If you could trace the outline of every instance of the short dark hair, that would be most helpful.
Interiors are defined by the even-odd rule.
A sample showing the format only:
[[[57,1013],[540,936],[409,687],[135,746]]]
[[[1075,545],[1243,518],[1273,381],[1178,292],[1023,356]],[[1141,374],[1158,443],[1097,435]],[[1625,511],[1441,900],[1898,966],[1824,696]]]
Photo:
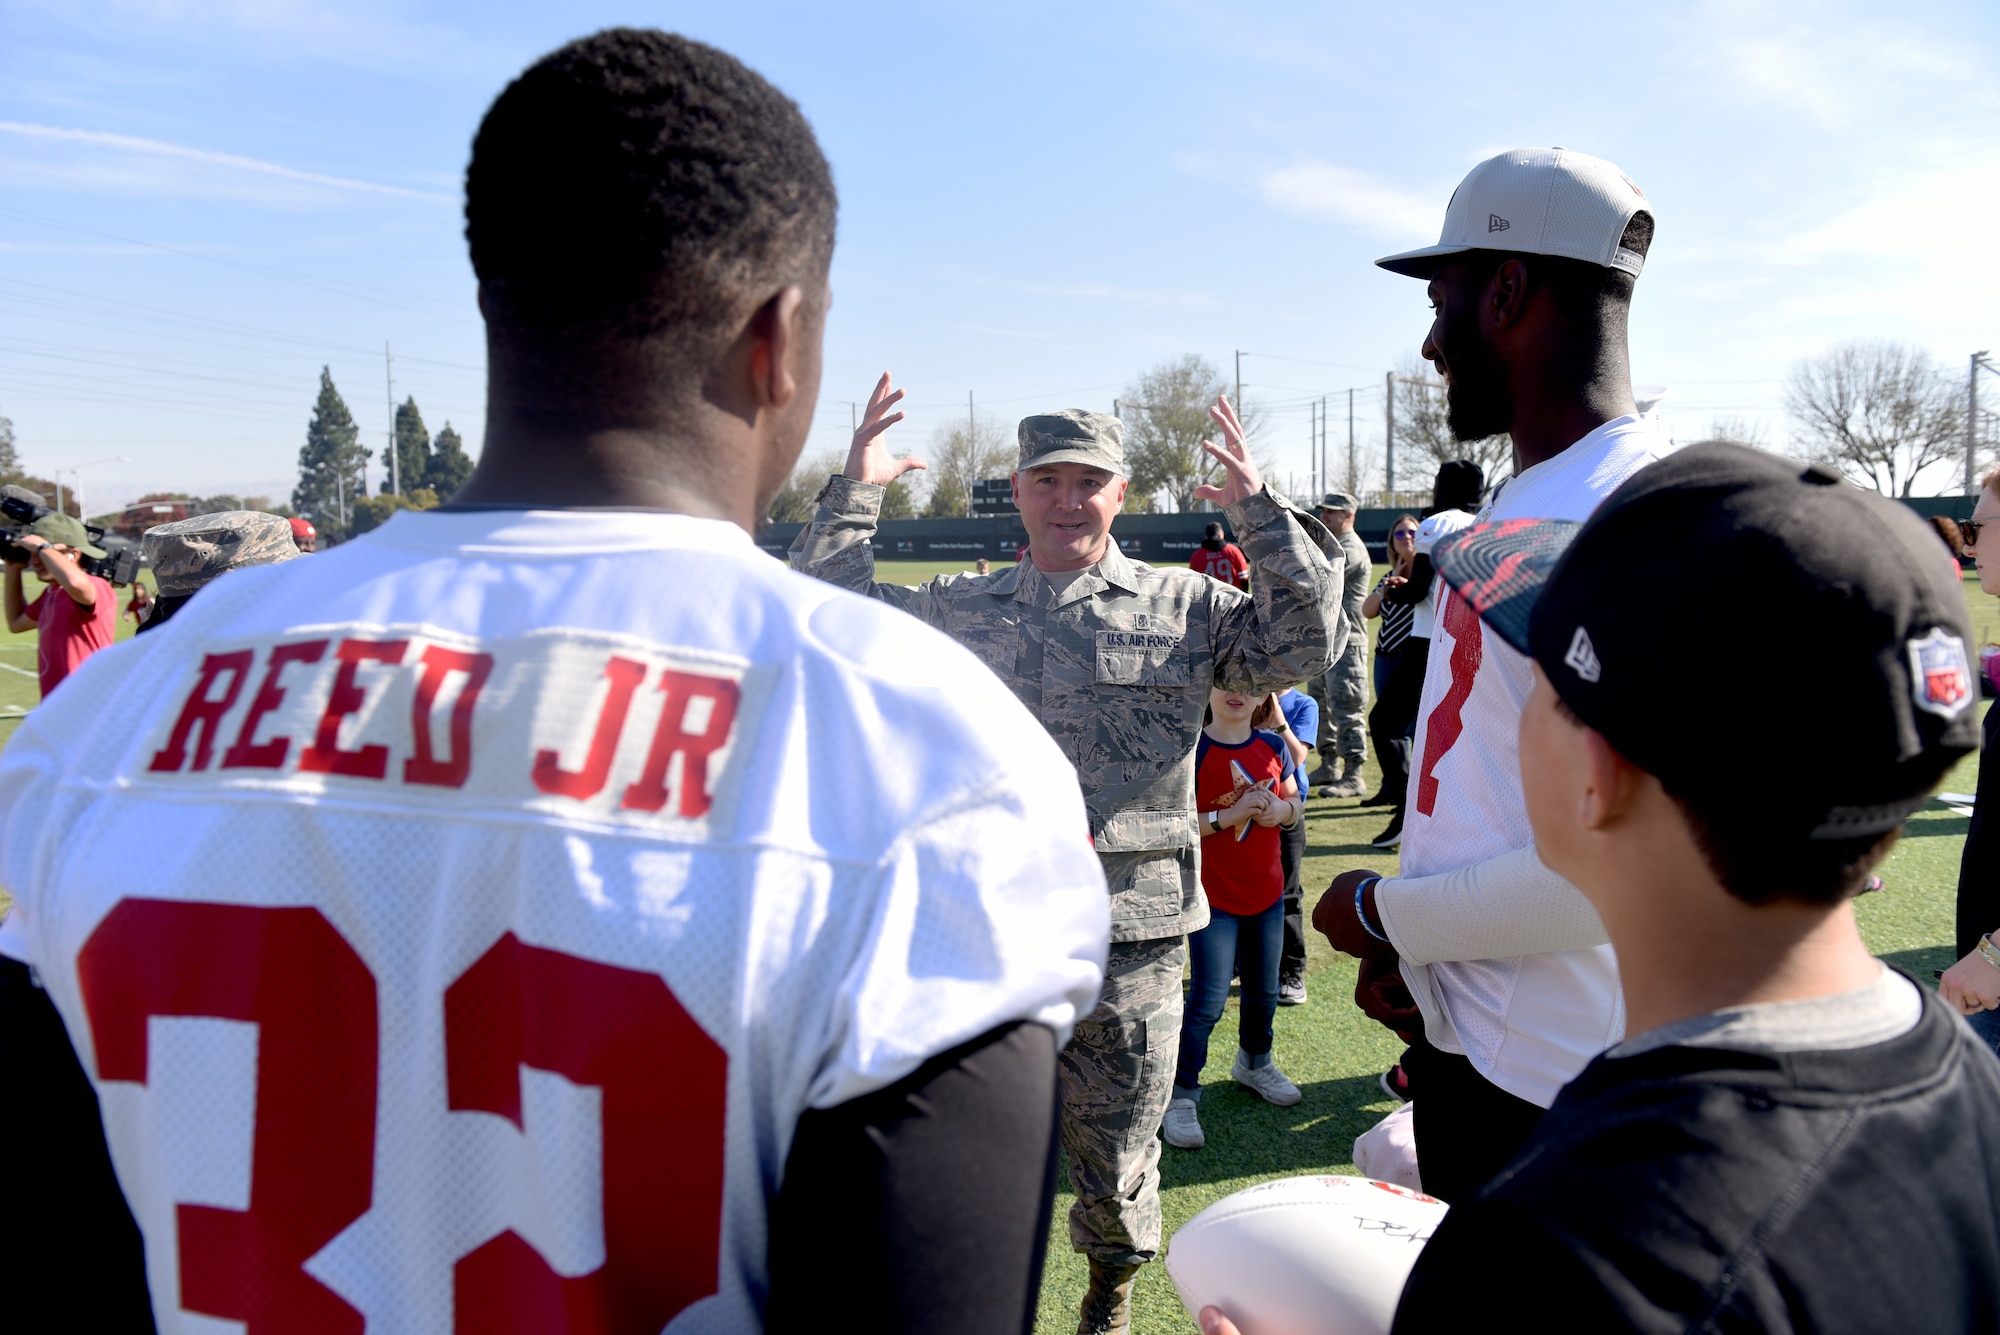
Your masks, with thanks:
[[[1843,839],[1775,839],[1761,813],[1735,800],[1708,800],[1667,787],[1666,792],[1674,802],[1712,874],[1734,898],[1756,906],[1787,901],[1822,907],[1832,906],[1865,890],[1872,869],[1890,852],[1902,832],[1900,825],[1886,832]],[[1940,769],[1939,777],[1958,756],[1954,752]]]
[[[1217,522],[1211,522],[1206,525],[1205,532],[1205,538],[1222,538],[1224,531],[1221,524]]]
[[[660,360],[701,375],[759,305],[790,282],[815,283],[825,276],[833,248],[837,203],[831,172],[810,126],[795,103],[734,57],[683,35],[619,27],[571,43],[537,61],[500,94],[479,126],[466,176],[466,235],[490,319],[508,331],[560,349],[581,333],[587,342],[650,339],[671,343]]]
[[[1791,840],[1773,837],[1766,814],[1734,798],[1719,800],[1678,790],[1662,781],[1663,790],[1674,804],[1709,869],[1730,895],[1753,906],[1788,900],[1827,908],[1864,891],[1872,870],[1890,852],[1902,832],[1900,826],[1883,833],[1838,840]],[[1590,726],[1558,695],[1554,702],[1558,715],[1580,729]],[[1959,755],[1940,755],[1934,782],[1940,781]]]

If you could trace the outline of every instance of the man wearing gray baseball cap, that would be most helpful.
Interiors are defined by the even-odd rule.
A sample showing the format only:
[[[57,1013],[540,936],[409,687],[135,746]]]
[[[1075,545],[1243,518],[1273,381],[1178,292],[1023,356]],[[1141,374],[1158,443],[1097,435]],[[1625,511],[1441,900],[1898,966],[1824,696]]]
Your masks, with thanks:
[[[901,607],[972,648],[1036,715],[1075,763],[1110,891],[1113,929],[1103,993],[1060,1058],[1062,1136],[1076,1198],[1069,1220],[1072,1244],[1091,1259],[1080,1332],[1126,1330],[1132,1278],[1159,1249],[1158,1136],[1172,1090],[1188,935],[1208,924],[1196,850],[1209,819],[1195,815],[1194,756],[1212,686],[1261,695],[1316,676],[1340,656],[1348,636],[1339,545],[1323,554],[1321,525],[1266,487],[1227,399],[1210,409],[1224,443],[1203,443],[1222,476],[1195,494],[1220,504],[1255,570],[1250,594],[1185,567],[1156,569],[1123,556],[1110,533],[1128,486],[1121,421],[1112,416],[1070,408],[1023,419],[1012,490],[1029,536],[1030,559],[995,575],[944,575],[915,588],[875,582],[870,544],[885,486],[924,462],[891,457],[880,436],[903,417],[886,373],[872,394],[843,471],[821,491],[813,521],[790,548],[793,568]],[[1295,1103],[1299,1095],[1264,1054],[1239,1051],[1231,1076],[1261,1098]]]
[[[1519,778],[1518,723],[1534,678],[1527,658],[1488,634],[1464,598],[1449,593],[1438,605],[1415,730],[1399,870],[1393,877],[1357,870],[1334,881],[1313,916],[1335,946],[1362,959],[1357,999],[1369,1015],[1416,1040],[1402,1062],[1415,1096],[1418,1162],[1426,1191],[1453,1202],[1467,1198],[1510,1159],[1566,1082],[1623,1034],[1625,1020],[1616,959],[1590,903],[1538,859]],[[1473,167],[1449,202],[1438,244],[1379,259],[1386,270],[1426,280],[1435,318],[1421,350],[1446,379],[1449,428],[1462,441],[1508,433],[1518,471],[1488,494],[1480,520],[1586,519],[1623,480],[1672,450],[1656,419],[1638,413],[1632,393],[1626,337],[1630,303],[1654,234],[1653,207],[1633,180],[1607,161],[1563,148],[1528,148],[1501,153]]]

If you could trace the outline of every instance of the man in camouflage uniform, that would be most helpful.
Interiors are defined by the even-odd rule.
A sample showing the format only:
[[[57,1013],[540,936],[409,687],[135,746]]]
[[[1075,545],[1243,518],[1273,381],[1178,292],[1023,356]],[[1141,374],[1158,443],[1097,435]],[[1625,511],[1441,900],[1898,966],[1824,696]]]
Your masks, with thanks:
[[[877,438],[900,414],[886,374],[877,386],[843,472],[822,489],[813,521],[790,548],[793,568],[896,605],[964,643],[1001,677],[1047,728],[1075,764],[1112,897],[1112,941],[1103,993],[1061,1057],[1062,1135],[1076,1197],[1069,1221],[1072,1243],[1091,1258],[1080,1332],[1124,1330],[1132,1276],[1160,1247],[1157,1133],[1169,1099],[1178,1045],[1187,933],[1205,926],[1209,911],[1199,883],[1193,756],[1212,685],[1261,694],[1315,676],[1338,654],[1348,630],[1340,615],[1341,570],[1322,553],[1317,523],[1265,488],[1226,400],[1212,410],[1226,443],[1206,447],[1224,467],[1223,482],[1197,493],[1222,504],[1254,570],[1250,594],[1183,567],[1156,569],[1122,556],[1109,533],[1126,491],[1121,423],[1114,417],[1071,409],[1022,420],[1014,488],[1033,558],[997,574],[941,576],[918,588],[876,583],[870,546],[885,485],[922,461],[892,459]]]
[[[1372,561],[1365,545],[1353,529],[1358,503],[1346,492],[1326,492],[1318,507],[1318,517],[1332,541],[1327,554],[1342,566],[1344,581],[1342,608],[1346,623],[1353,628],[1343,651],[1311,692],[1322,704],[1317,745],[1323,764],[1307,780],[1315,789],[1335,798],[1361,796],[1366,790],[1362,772],[1367,753],[1368,641],[1362,607],[1370,587]]]

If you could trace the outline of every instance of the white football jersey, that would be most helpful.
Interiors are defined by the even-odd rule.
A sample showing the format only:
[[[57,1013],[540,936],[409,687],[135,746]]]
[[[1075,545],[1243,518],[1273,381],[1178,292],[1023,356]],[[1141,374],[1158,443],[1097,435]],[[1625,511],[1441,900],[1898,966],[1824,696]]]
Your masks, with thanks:
[[[1404,876],[1425,876],[1462,867],[1534,844],[1523,795],[1518,752],[1519,717],[1533,683],[1531,662],[1485,630],[1470,606],[1439,579],[1433,590],[1440,601],[1414,739],[1400,865]],[[1614,953],[1608,944],[1584,951],[1404,966],[1427,1020],[1426,1035],[1440,1049],[1463,1053],[1494,1084],[1543,1107],[1593,1056],[1623,1037],[1624,1017]],[[1480,522],[1528,517],[1584,520],[1624,480],[1673,448],[1654,417],[1630,414],[1606,423],[1567,449],[1501,484],[1478,517]]]
[[[114,1163],[140,1228],[161,1332],[292,1331],[550,1330],[739,1332],[759,1326],[767,1291],[766,1222],[799,1116],[895,1082],[929,1057],[1012,1020],[1040,1021],[1063,1041],[1099,991],[1109,931],[1107,894],[1073,771],[1044,730],[973,655],[902,613],[786,570],[730,523],[647,513],[490,512],[399,515],[377,533],[317,557],[227,575],[155,632],[97,654],[24,724],[0,760],[0,876],[18,900],[0,947],[37,969],[97,1090]]]
[[[1436,512],[1421,521],[1415,539],[1413,555],[1433,555],[1438,539],[1471,526],[1475,521],[1474,516],[1462,510],[1450,509]],[[1434,634],[1435,616],[1441,585],[1435,580],[1423,599],[1414,606],[1410,634],[1412,638],[1428,639]]]

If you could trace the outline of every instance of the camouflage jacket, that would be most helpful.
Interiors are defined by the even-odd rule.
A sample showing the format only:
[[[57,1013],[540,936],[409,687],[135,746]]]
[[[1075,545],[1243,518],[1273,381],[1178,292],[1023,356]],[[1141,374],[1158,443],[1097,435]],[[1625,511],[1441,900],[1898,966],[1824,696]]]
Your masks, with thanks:
[[[819,495],[817,513],[789,550],[794,569],[893,604],[964,643],[1004,681],[1044,725],[1076,766],[1099,854],[1171,852],[1199,847],[1194,798],[1194,752],[1211,686],[1260,693],[1296,684],[1324,671],[1346,640],[1341,562],[1321,553],[1319,524],[1267,490],[1230,508],[1227,517],[1252,567],[1250,595],[1185,567],[1155,569],[1112,550],[1059,595],[1030,561],[990,575],[942,575],[917,588],[875,582],[871,546],[883,489],[836,476]],[[1113,898],[1114,934],[1122,906]]]
[[[1344,563],[1344,589],[1342,598],[1344,618],[1349,628],[1360,633],[1361,648],[1355,650],[1356,656],[1366,659],[1366,621],[1362,609],[1373,580],[1373,563],[1364,541],[1350,529],[1347,533],[1338,535],[1331,544],[1339,549]],[[1341,655],[1337,653],[1334,660],[1339,661]],[[1355,649],[1351,642],[1346,648]]]

